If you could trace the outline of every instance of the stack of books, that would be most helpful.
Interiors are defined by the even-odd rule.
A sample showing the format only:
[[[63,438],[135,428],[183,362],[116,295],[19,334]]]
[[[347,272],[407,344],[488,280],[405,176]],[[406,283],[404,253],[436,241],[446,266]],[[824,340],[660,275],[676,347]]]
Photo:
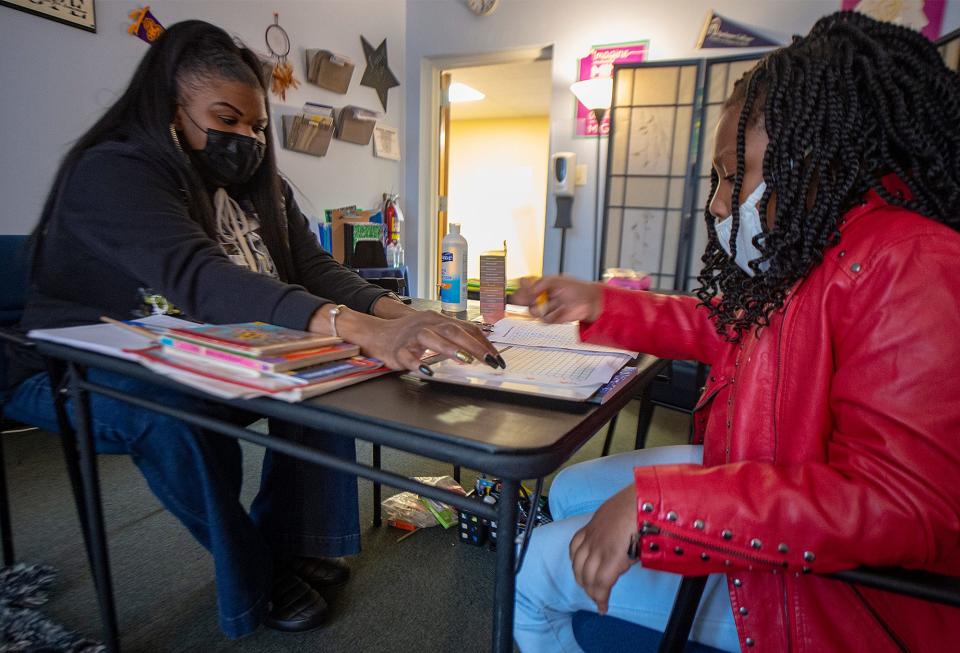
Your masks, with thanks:
[[[233,390],[240,396],[267,396],[294,401],[325,393],[387,371],[378,360],[361,356],[356,345],[343,342],[340,338],[323,336],[258,322],[226,325],[202,325],[166,328],[158,332],[157,345],[136,352],[144,365],[158,372],[178,377],[196,387],[208,390],[222,389]]]

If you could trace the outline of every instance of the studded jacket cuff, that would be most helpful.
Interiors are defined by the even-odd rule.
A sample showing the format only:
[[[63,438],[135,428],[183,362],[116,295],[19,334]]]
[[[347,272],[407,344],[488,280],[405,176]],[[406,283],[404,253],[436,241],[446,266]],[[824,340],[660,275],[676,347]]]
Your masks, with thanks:
[[[742,525],[716,523],[708,510],[696,508],[701,502],[690,502],[694,495],[699,494],[694,488],[702,486],[693,476],[704,468],[697,465],[663,465],[654,467],[636,467],[634,473],[637,495],[638,534],[636,555],[644,567],[688,575],[703,575],[741,570],[766,571],[792,570],[809,572],[814,559],[812,551],[793,551],[786,542],[766,542],[743,530]]]

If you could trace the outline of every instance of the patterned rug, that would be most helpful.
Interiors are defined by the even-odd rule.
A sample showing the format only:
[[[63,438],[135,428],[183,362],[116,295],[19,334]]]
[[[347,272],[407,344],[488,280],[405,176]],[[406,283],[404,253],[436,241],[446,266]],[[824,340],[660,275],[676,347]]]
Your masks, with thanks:
[[[59,653],[102,653],[105,649],[101,644],[70,631],[46,617],[36,609],[47,601],[48,591],[56,576],[56,571],[49,566],[17,564],[11,567],[0,568],[0,652]]]

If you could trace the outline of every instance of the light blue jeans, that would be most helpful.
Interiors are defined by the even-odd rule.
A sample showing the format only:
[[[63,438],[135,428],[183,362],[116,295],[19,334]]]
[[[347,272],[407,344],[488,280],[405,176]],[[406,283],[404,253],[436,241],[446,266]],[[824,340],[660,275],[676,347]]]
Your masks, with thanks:
[[[594,511],[608,498],[633,481],[633,467],[682,463],[701,463],[702,446],[685,445],[647,449],[597,459],[572,466],[559,473],[554,480],[549,493],[551,513],[556,521],[536,528],[532,533],[528,550],[517,580],[514,637],[523,653],[559,652],[583,653],[573,634],[572,615],[579,610],[596,611],[596,606],[575,580],[568,551],[569,543],[576,532],[588,523]],[[681,576],[643,568],[637,563],[616,582],[610,595],[608,615],[661,631],[665,628]],[[740,647],[724,575],[714,575],[709,578],[691,634],[691,639],[727,651],[739,651]]]

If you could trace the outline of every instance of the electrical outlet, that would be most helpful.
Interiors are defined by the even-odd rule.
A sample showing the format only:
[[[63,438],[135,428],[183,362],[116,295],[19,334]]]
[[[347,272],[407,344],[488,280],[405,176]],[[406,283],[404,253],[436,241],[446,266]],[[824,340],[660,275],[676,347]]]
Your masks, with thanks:
[[[577,186],[581,186],[586,185],[587,181],[587,164],[580,164],[576,165],[575,184]]]

